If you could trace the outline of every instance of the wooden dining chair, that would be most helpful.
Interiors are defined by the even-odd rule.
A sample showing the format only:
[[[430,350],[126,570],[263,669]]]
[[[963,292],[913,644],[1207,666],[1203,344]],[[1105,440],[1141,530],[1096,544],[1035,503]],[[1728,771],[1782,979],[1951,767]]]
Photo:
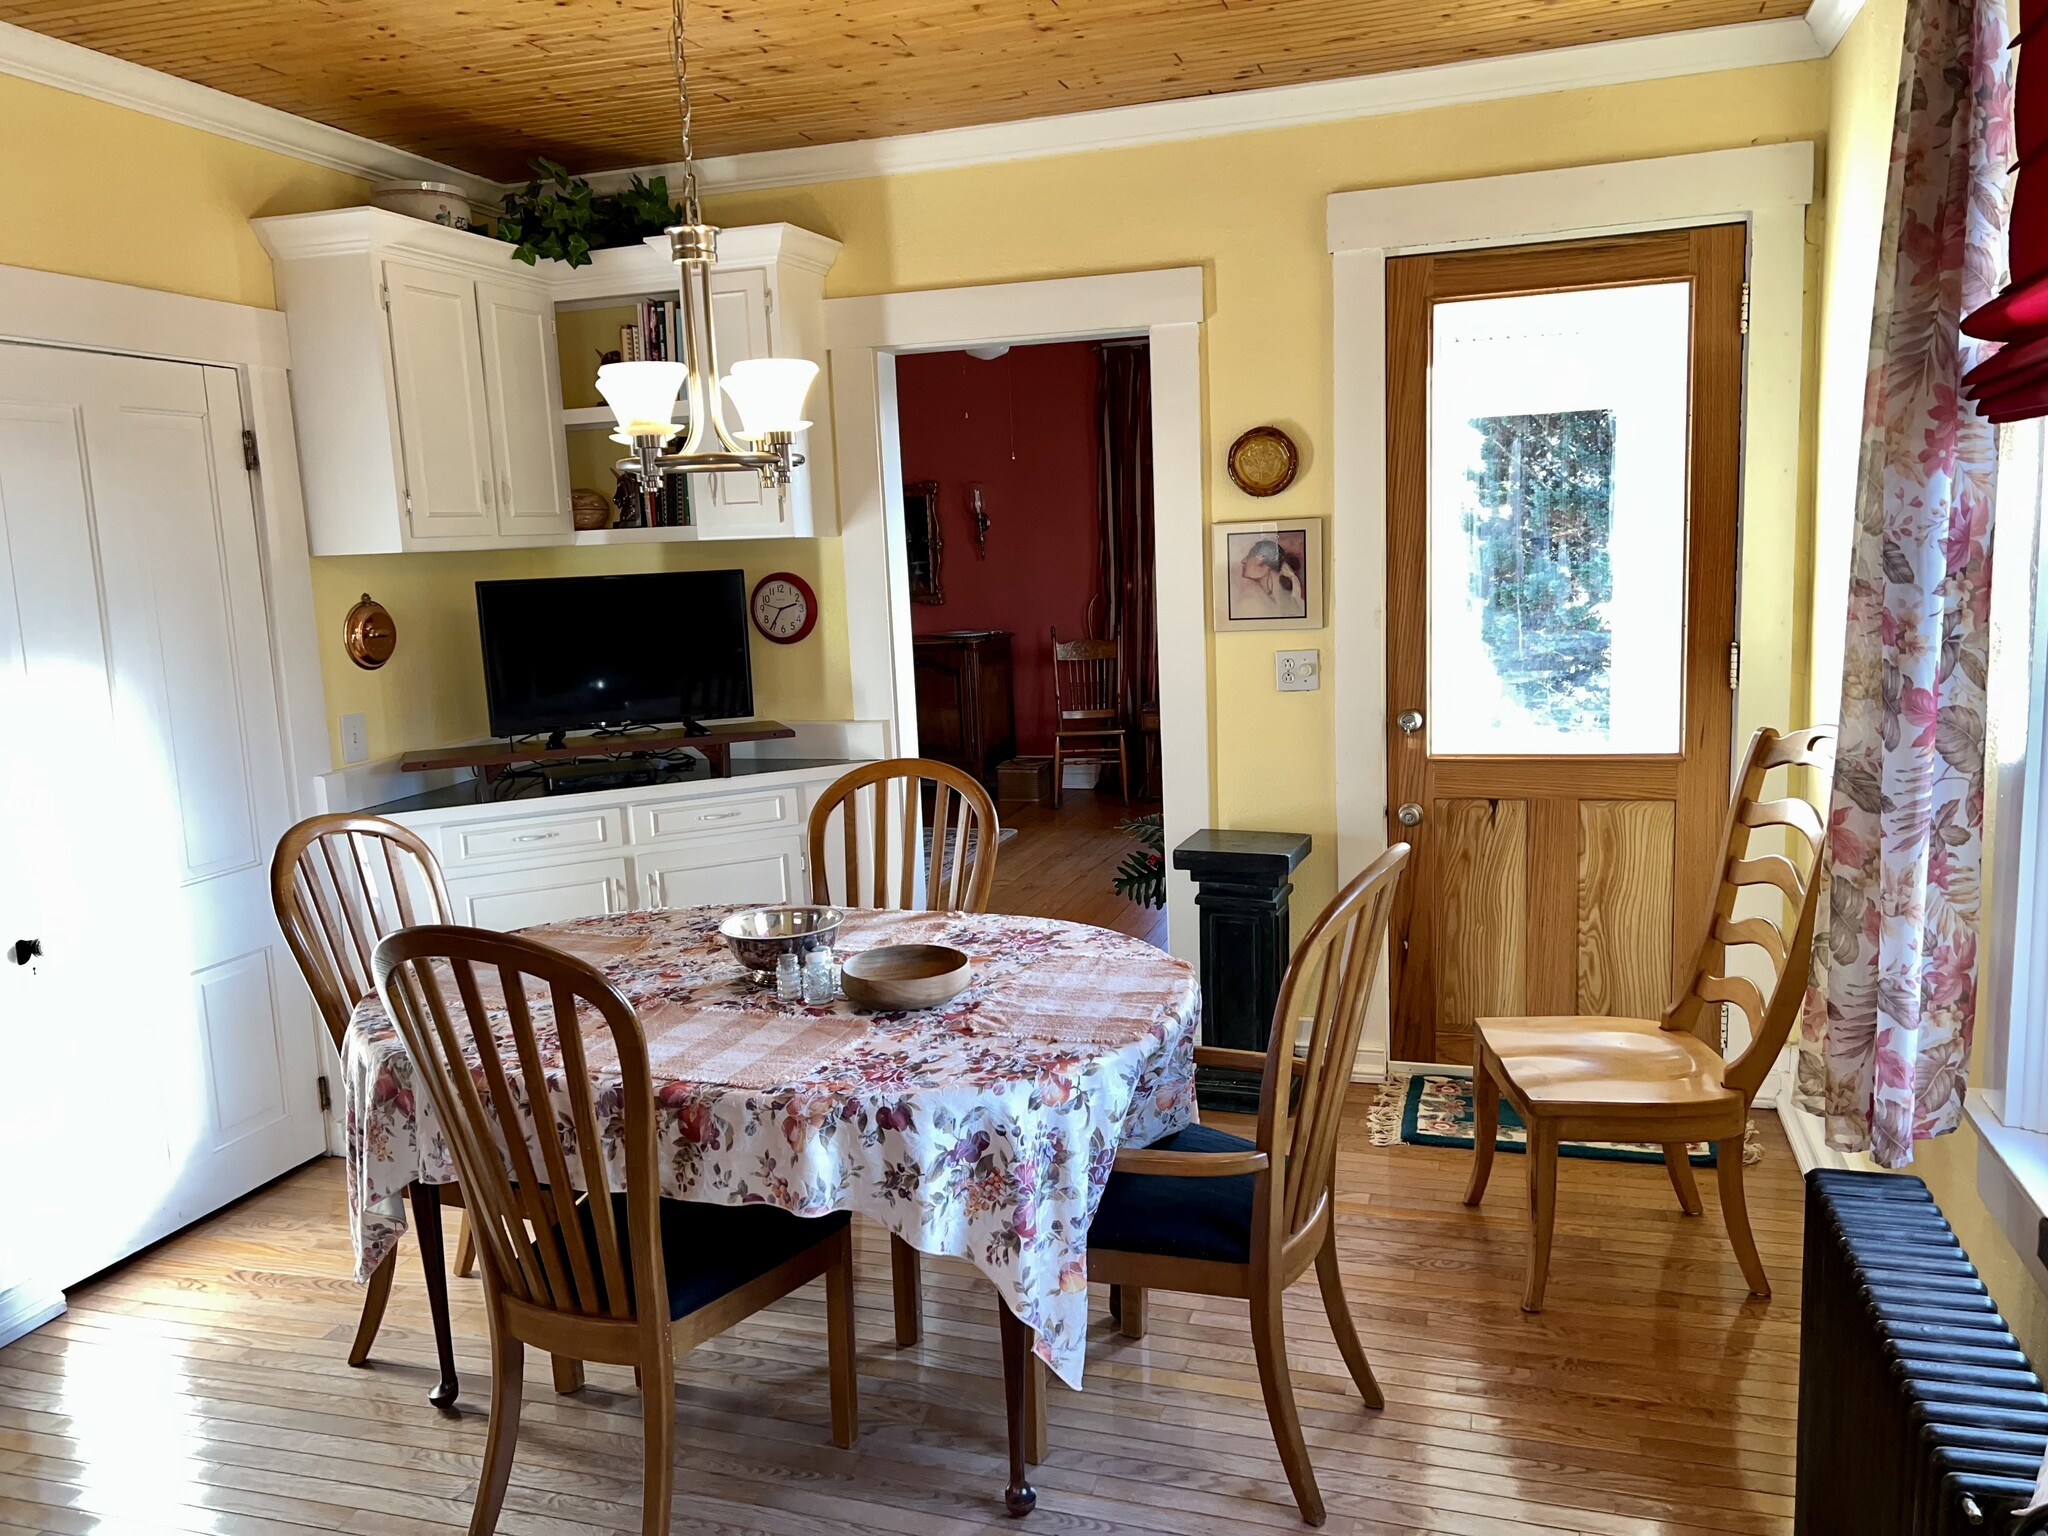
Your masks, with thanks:
[[[931,759],[900,758],[877,761],[851,770],[825,789],[813,807],[808,820],[808,853],[814,903],[908,910],[986,912],[995,876],[1001,830],[996,804],[981,783],[954,766]],[[919,1251],[893,1232],[890,1240],[897,1344],[909,1348],[921,1337],[921,1271]],[[840,894],[835,896],[828,859],[833,816],[840,820]],[[870,830],[864,846],[863,823]]]
[[[1262,1394],[1283,1465],[1304,1521],[1321,1526],[1326,1514],[1303,1437],[1289,1375],[1282,1305],[1284,1293],[1313,1263],[1335,1342],[1369,1408],[1384,1401],[1355,1330],[1343,1290],[1336,1241],[1334,1198],[1335,1159],[1352,1067],[1385,945],[1389,911],[1410,848],[1397,843],[1346,886],[1322,912],[1295,950],[1275,1005],[1271,1041],[1265,1053],[1197,1046],[1196,1064],[1262,1072],[1255,1140],[1196,1124],[1144,1149],[1119,1151],[1088,1236],[1088,1278],[1111,1284],[1116,1314],[1125,1336],[1142,1337],[1146,1290],[1161,1289],[1246,1299]],[[1305,1049],[1297,1049],[1297,1022],[1307,1013],[1313,1022]]]
[[[1060,642],[1056,627],[1051,630],[1055,708],[1053,795],[1055,808],[1062,804],[1064,762],[1087,761],[1116,765],[1123,799],[1128,806],[1131,796],[1118,651],[1115,641],[1088,639]]]
[[[1771,1294],[1747,1217],[1742,1153],[1751,1106],[1796,1020],[1803,988],[1803,962],[1812,945],[1819,881],[1815,878],[1825,829],[1825,814],[1800,791],[1826,793],[1834,756],[1835,728],[1821,727],[1783,733],[1759,729],[1744,755],[1727,819],[1719,884],[1685,992],[1657,1019],[1569,1016],[1480,1018],[1474,1026],[1475,1154],[1465,1204],[1479,1205],[1492,1170],[1501,1095],[1512,1103],[1525,1124],[1531,1239],[1522,1309],[1542,1310],[1554,1228],[1559,1144],[1565,1140],[1660,1144],[1680,1206],[1690,1216],[1703,1211],[1689,1159],[1689,1143],[1713,1142],[1723,1219],[1751,1293]],[[1719,1050],[1724,1003],[1739,1008],[1748,1022],[1750,1041],[1732,1062]],[[1767,891],[1781,915],[1735,915],[1747,890]],[[1786,796],[1764,799],[1767,778],[1779,770],[1790,781]],[[1756,964],[1738,970],[1727,962],[1731,948],[1758,956]],[[1769,992],[1750,977],[1768,971]],[[1786,940],[1785,914],[1795,930]]]
[[[372,959],[374,944],[391,933],[421,922],[446,923],[452,915],[443,877],[432,849],[412,830],[381,817],[331,813],[307,819],[290,828],[279,841],[271,864],[271,893],[276,920],[312,994],[339,1057],[352,1012],[373,987]],[[359,1367],[367,1360],[387,1305],[397,1261],[394,1251],[373,1271],[348,1363]],[[457,1273],[468,1275],[474,1266],[474,1242],[465,1221],[456,1262]],[[461,1205],[459,1189],[443,1185],[439,1195],[444,1204]]]
[[[675,1358],[815,1279],[825,1278],[832,1442],[850,1447],[857,1434],[852,1248],[846,1212],[808,1220],[769,1204],[723,1205],[664,1199],[659,1194],[654,1097],[643,1030],[631,1004],[590,964],[534,941],[472,928],[435,925],[403,930],[383,940],[374,951],[377,984],[452,1151],[477,1235],[492,1350],[491,1407],[471,1536],[493,1532],[505,1497],[520,1422],[525,1346],[554,1355],[558,1391],[579,1388],[583,1361],[634,1366],[643,1399],[643,1533],[669,1531],[674,1460]],[[617,1094],[592,1083],[593,1055],[618,1073]],[[609,1194],[608,1164],[623,1171],[625,1190]],[[535,997],[551,1011],[537,1027]],[[543,1036],[559,1058],[543,1056]]]

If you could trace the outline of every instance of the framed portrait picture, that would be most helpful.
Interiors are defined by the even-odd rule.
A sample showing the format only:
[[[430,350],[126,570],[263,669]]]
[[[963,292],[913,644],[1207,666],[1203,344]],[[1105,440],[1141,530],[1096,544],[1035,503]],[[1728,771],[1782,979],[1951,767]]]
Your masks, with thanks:
[[[1303,518],[1270,522],[1212,524],[1212,579],[1215,630],[1321,629],[1324,625],[1323,518]]]

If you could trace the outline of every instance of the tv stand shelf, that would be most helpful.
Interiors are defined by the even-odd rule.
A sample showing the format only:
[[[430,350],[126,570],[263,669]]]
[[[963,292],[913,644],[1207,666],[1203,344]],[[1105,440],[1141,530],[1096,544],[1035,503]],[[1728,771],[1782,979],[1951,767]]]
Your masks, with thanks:
[[[714,726],[702,733],[679,729],[611,735],[582,735],[568,738],[561,747],[551,748],[542,741],[518,745],[502,741],[408,752],[400,763],[401,771],[414,772],[471,767],[479,769],[486,780],[495,780],[510,767],[529,763],[560,762],[600,757],[634,757],[689,748],[705,757],[715,777],[730,777],[730,748],[736,744],[794,737],[794,729],[775,721],[757,720]]]

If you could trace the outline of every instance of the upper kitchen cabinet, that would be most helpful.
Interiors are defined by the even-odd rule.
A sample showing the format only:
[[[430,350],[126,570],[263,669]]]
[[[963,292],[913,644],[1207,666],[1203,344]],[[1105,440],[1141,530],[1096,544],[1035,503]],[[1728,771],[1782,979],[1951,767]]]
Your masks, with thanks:
[[[789,488],[764,490],[752,473],[690,476],[690,526],[576,532],[570,509],[571,482],[610,493],[618,448],[608,442],[609,413],[591,409],[599,351],[563,339],[617,333],[605,310],[633,313],[641,300],[674,297],[677,279],[661,236],[633,248],[596,252],[589,266],[520,265],[503,242],[366,207],[258,220],[255,229],[272,256],[292,346],[292,387],[312,554],[338,555],[550,545],[813,535],[838,531],[828,390],[822,378],[810,398],[811,430],[798,441],[806,460]],[[823,364],[823,283],[839,244],[785,224],[724,230],[712,278],[720,368],[752,356],[805,356]]]

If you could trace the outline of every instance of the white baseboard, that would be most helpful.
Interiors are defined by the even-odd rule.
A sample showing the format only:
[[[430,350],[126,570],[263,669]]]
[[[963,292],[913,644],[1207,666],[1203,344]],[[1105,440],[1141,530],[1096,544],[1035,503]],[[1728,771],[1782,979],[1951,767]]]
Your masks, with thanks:
[[[1355,1083],[1384,1083],[1389,1075],[1387,1053],[1383,1047],[1362,1043],[1354,1059],[1351,1080]]]
[[[67,1309],[62,1293],[47,1292],[23,1286],[0,1291],[0,1347],[31,1332],[60,1315]]]
[[[1840,1170],[1869,1170],[1874,1166],[1861,1154],[1847,1154],[1826,1144],[1825,1125],[1819,1118],[1798,1107],[1794,1101],[1792,1084],[1788,1075],[1775,1098],[1765,1105],[1775,1109],[1802,1177],[1816,1167]],[[1758,1103],[1765,1104],[1765,1100],[1760,1096]]]

